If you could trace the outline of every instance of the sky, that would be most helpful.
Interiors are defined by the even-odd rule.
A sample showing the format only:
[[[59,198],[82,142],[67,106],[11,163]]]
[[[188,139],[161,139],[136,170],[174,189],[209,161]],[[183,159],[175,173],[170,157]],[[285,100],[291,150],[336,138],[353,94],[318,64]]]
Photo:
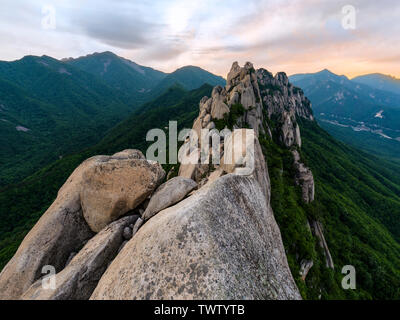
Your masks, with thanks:
[[[200,0],[153,0],[149,1],[115,0],[21,0],[3,1],[0,5],[0,60],[17,60],[26,55],[47,55],[58,59],[83,56],[95,52],[111,51],[142,65],[169,72],[186,65],[195,65],[225,77],[234,60],[242,64],[250,60],[256,68],[263,67],[274,73],[283,71],[288,74],[316,72],[326,68],[335,73],[352,77],[363,74],[379,72],[400,78],[400,0],[394,0],[253,0]]]

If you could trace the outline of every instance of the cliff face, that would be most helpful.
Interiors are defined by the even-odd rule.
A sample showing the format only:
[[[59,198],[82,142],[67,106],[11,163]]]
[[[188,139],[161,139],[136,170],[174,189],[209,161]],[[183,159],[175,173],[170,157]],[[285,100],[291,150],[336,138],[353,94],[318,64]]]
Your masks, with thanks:
[[[298,117],[313,121],[310,103],[301,90],[292,86],[283,72],[274,76],[264,69],[255,70],[250,62],[241,67],[235,62],[227,77],[226,88],[218,86],[213,89],[211,97],[204,97],[199,103],[199,114],[192,127],[200,138],[199,143],[191,134],[180,151],[179,160],[199,160],[180,165],[179,176],[161,184],[165,173],[159,164],[147,161],[139,151],[126,150],[110,157],[100,156],[89,159],[78,167],[60,191],[57,199],[24,240],[16,254],[0,274],[0,298],[5,299],[156,299],[302,299],[289,268],[279,229],[270,204],[271,186],[267,165],[268,155],[264,156],[259,140],[261,137],[277,140],[293,153],[293,167],[296,171],[295,183],[301,185],[303,201],[310,202],[314,200],[314,180],[311,170],[305,166],[300,157],[301,136]],[[44,265],[55,265],[57,285],[51,292],[41,287],[41,270]],[[231,133],[219,134],[214,131],[202,137],[202,129],[229,129],[239,129]],[[304,277],[312,265],[312,261],[302,267]],[[210,139],[220,142],[216,147],[208,143]]]

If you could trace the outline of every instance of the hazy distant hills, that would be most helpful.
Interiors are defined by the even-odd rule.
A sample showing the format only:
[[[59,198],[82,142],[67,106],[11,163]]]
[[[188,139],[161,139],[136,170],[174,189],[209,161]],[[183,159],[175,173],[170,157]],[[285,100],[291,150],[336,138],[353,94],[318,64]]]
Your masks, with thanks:
[[[377,89],[392,92],[398,94],[400,94],[400,79],[386,75],[378,73],[373,73],[375,74],[369,74],[353,78],[352,81],[364,84]]]
[[[224,84],[224,79],[197,67],[184,67],[170,74],[142,66],[109,52],[104,52],[73,59],[58,60],[47,56],[27,56],[19,60],[10,62],[0,61],[0,186],[19,180],[36,170],[66,154],[81,149],[98,141],[105,135],[106,131],[128,116],[133,111],[145,102],[155,98],[173,85],[177,84],[188,90],[195,89],[206,83],[211,85]]]
[[[355,146],[392,158],[400,158],[400,95],[390,91],[381,90],[380,88],[388,88],[387,81],[392,78],[384,76],[378,76],[384,82],[376,82],[372,80],[377,75],[367,75],[351,80],[344,76],[340,76],[326,70],[315,73],[294,75],[289,78],[293,84],[303,89],[308,98],[312,101],[313,110],[321,125],[336,137]],[[396,81],[394,80],[393,89]]]

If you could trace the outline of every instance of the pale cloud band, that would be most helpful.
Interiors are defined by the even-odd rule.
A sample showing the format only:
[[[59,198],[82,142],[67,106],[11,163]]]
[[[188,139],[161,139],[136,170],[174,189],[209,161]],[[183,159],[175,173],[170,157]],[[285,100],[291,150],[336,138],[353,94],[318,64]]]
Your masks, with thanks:
[[[314,0],[224,1],[190,1],[186,0],[166,1],[91,0],[75,1],[56,0],[52,1],[30,0],[26,1],[15,1],[2,5],[0,13],[0,24],[1,60],[14,60],[28,54],[39,55],[45,54],[59,58],[84,55],[89,53],[109,50],[143,65],[149,65],[164,71],[171,71],[183,65],[197,65],[218,74],[224,75],[234,60],[242,62],[249,60],[258,66],[263,66],[275,72],[283,70],[289,73],[310,72],[328,68],[335,72],[351,76],[371,72],[382,72],[400,77],[399,43],[400,25],[400,1],[393,0],[318,1]],[[43,5],[55,7],[57,27],[48,29],[41,27]],[[350,5],[356,9],[356,29],[344,29],[342,25],[343,14],[342,7]]]

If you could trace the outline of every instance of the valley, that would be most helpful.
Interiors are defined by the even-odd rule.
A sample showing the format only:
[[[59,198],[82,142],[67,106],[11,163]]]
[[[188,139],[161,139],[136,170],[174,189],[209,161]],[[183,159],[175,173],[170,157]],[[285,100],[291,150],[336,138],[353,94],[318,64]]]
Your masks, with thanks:
[[[313,74],[304,74],[294,75],[290,77],[294,84],[302,88],[312,101],[315,115],[321,126],[338,139],[369,152],[397,161],[400,157],[400,96],[395,88],[400,88],[400,82],[390,77],[379,76],[374,87],[373,81],[366,81],[371,78],[376,79],[376,75],[355,78],[351,80],[344,76],[335,75],[327,69]]]

